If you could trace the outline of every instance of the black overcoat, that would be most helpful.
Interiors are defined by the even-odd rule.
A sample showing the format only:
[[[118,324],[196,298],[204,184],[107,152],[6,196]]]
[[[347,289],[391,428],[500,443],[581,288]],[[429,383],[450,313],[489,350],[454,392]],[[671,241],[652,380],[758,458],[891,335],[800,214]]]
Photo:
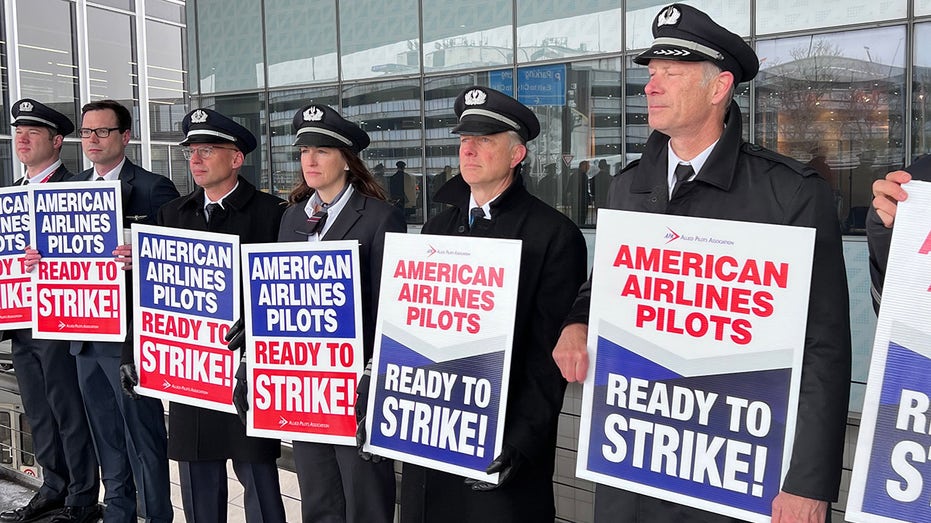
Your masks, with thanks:
[[[813,499],[835,502],[840,484],[848,407],[851,351],[847,283],[840,231],[831,188],[813,169],[799,162],[742,140],[740,108],[733,101],[726,119],[726,129],[695,179],[677,188],[671,200],[668,195],[667,146],[669,137],[659,132],[651,133],[642,159],[633,163],[612,181],[607,203],[609,208],[627,210],[815,228],[816,233],[795,442],[789,469],[782,486],[785,492]],[[727,518],[679,506],[669,502],[599,486],[596,491],[596,520],[625,522],[640,521],[731,521]],[[590,280],[582,289],[566,323],[588,323]]]
[[[248,462],[272,461],[280,457],[280,441],[276,439],[246,437],[245,428],[236,414],[225,413],[172,402],[169,411],[169,427],[168,450],[169,458],[181,461],[198,461],[231,459]],[[200,187],[188,195],[176,199],[164,205],[158,213],[158,224],[171,227],[239,235],[242,244],[272,242],[276,240],[282,215],[285,209],[283,200],[275,196],[259,191],[244,178],[239,177],[239,186],[223,200],[223,208],[214,212],[208,225],[204,216],[204,191]]]
[[[427,222],[421,232],[429,234],[490,237],[522,240],[519,283],[508,401],[504,431],[504,443],[519,451],[523,463],[509,482],[491,492],[477,492],[464,485],[462,477],[407,464],[403,467],[401,522],[513,521],[518,522],[554,521],[555,513],[552,483],[557,427],[566,384],[551,355],[559,333],[559,327],[586,275],[587,254],[584,239],[578,227],[567,217],[527,192],[519,175],[507,190],[491,204],[491,220],[479,219],[470,230],[468,208],[470,189],[461,176],[456,176],[438,190],[435,201],[454,205]]]

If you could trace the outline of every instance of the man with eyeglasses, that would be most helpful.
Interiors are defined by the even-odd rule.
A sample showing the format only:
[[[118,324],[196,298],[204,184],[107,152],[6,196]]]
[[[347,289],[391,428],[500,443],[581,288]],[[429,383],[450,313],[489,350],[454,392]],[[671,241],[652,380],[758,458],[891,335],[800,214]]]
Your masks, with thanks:
[[[13,364],[26,417],[31,428],[36,460],[43,470],[43,483],[27,505],[0,512],[0,522],[28,522],[54,515],[54,522],[88,522],[98,515],[99,478],[97,461],[78,385],[75,358],[68,353],[69,341],[33,339],[30,328],[0,331],[0,339],[11,339]],[[68,180],[72,175],[60,159],[63,138],[75,129],[69,117],[35,100],[23,99],[13,104],[14,152],[26,168],[25,174],[15,185],[50,183]]]
[[[161,402],[154,398],[124,395],[121,384],[121,373],[129,370],[125,363],[133,361],[131,324],[125,342],[71,341],[71,353],[77,357],[78,377],[97,451],[105,493],[104,521],[135,521],[137,516],[137,489],[142,517],[149,522],[170,522],[174,516],[171,503],[164,412]],[[132,163],[124,154],[131,136],[132,118],[127,108],[112,99],[85,104],[82,109],[82,126],[78,131],[84,153],[93,163],[93,167],[75,176],[74,181],[117,180],[121,182],[124,228],[133,223],[153,224],[160,206],[180,195],[169,178],[148,171]],[[133,303],[130,295],[126,303]]]
[[[231,460],[234,473],[244,488],[243,504],[246,522],[276,523],[285,521],[276,461],[280,454],[280,440],[248,437],[244,426],[237,415],[171,402],[169,416],[169,458],[178,461],[183,506],[186,520],[193,522],[216,522],[228,520],[227,461]],[[185,116],[181,124],[186,137],[180,144],[197,188],[191,193],[167,204],[158,212],[157,223],[164,226],[238,235],[242,244],[272,242],[277,240],[280,221],[285,209],[285,201],[260,190],[239,174],[247,154],[256,149],[257,141],[250,131],[226,116],[209,109],[195,109]],[[129,390],[135,383],[125,383]]]

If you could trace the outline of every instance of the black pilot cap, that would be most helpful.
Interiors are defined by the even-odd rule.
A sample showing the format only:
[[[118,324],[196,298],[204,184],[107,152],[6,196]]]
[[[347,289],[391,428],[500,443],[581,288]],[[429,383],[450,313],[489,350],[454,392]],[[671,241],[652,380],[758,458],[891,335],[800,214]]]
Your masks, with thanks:
[[[526,142],[535,138],[540,133],[540,124],[534,113],[526,106],[514,99],[498,91],[486,87],[474,86],[466,89],[457,96],[454,106],[455,113],[459,119],[458,125],[452,129],[452,133],[471,135],[487,135],[510,131],[516,132]]]
[[[292,128],[296,136],[293,146],[339,147],[347,148],[358,154],[369,145],[370,139],[367,133],[354,123],[345,119],[335,110],[325,105],[311,104],[298,110],[292,121]]]
[[[634,62],[641,65],[646,65],[653,59],[685,61],[710,61],[723,70],[731,72],[734,76],[736,84],[749,81],[755,77],[759,69],[759,60],[753,49],[740,37],[716,23],[705,13],[691,6],[682,4],[672,4],[662,9],[653,21],[652,31],[654,38],[651,48],[634,58]]]
[[[11,109],[13,119],[11,126],[16,127],[20,125],[37,126],[46,127],[53,130],[58,134],[65,136],[74,131],[74,125],[68,117],[57,111],[35,100],[26,98],[28,99],[22,99],[14,103]]]
[[[205,143],[209,144],[222,143],[232,143],[245,155],[256,149],[257,143],[255,136],[246,128],[227,117],[211,109],[195,109],[187,114],[182,121],[182,130],[186,136],[185,140],[179,143],[184,146],[194,143]]]

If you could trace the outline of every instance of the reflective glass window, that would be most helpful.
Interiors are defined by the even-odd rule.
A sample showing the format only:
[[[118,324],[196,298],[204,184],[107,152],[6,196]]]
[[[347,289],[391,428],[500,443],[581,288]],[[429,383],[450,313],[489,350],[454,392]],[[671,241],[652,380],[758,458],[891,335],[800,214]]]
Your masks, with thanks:
[[[7,40],[7,36],[5,32],[5,24],[0,24],[0,126],[5,132],[9,127],[11,102],[15,102],[15,100],[9,100],[8,67],[7,56],[8,51]],[[0,3],[0,20],[4,14],[4,6]]]
[[[21,433],[19,435],[20,463],[21,465],[31,467],[36,465],[34,451],[33,439],[31,433],[31,427],[25,414],[20,414],[19,416]]]
[[[617,52],[621,50],[622,37],[621,26],[621,0],[582,0],[574,2],[540,2],[536,0],[517,0],[517,62],[568,58],[587,54]]]
[[[309,2],[302,0],[265,0],[265,10],[266,40],[268,64],[268,83],[270,87],[337,80],[338,74],[335,2]],[[349,34],[359,34],[359,29],[353,29]]]
[[[931,14],[931,0],[915,0],[914,7],[914,12],[916,16],[925,15]]]
[[[90,0],[87,4],[95,4],[117,8],[125,10],[131,11],[135,9],[133,0]]]
[[[197,47],[199,55],[199,72],[200,92],[209,93],[260,88],[265,86],[262,38],[261,3],[253,0],[198,0],[195,4],[197,12]]]
[[[13,444],[11,418],[10,412],[4,411],[0,413],[0,463],[7,465],[13,465]]]
[[[195,189],[192,177],[189,172],[189,163],[184,157],[180,146],[172,145],[169,149],[169,155],[171,170],[171,179],[181,195],[187,195]]]
[[[205,98],[201,107],[213,109],[230,118],[251,131],[256,136],[258,143],[257,148],[245,156],[245,161],[240,174],[261,190],[268,191],[271,186],[268,166],[267,149],[267,123],[265,107],[265,98],[263,94],[256,93],[250,94],[223,96]]]
[[[23,97],[37,99],[69,117],[75,122],[79,121],[79,104],[77,55],[73,45],[77,42],[73,32],[76,21],[75,4],[60,0],[21,0],[16,3],[19,45],[20,90]]]
[[[131,143],[126,146],[125,152],[125,156],[131,161],[137,165],[143,165],[141,156],[142,152],[141,144],[137,143]]]
[[[200,94],[200,77],[199,68],[197,30],[197,11],[195,2],[189,2],[185,4],[185,17],[187,21],[186,40],[188,52],[187,55],[189,75],[188,76],[187,87],[190,94]]]
[[[931,45],[931,23],[915,24],[914,47],[914,53],[912,107],[912,159],[924,154],[931,152],[931,98]]]
[[[135,35],[133,16],[89,7],[87,11],[89,60],[89,79],[91,100],[113,99],[130,108],[133,115],[133,136],[139,136],[138,111],[138,79],[134,45]]]
[[[192,179],[189,174],[188,163],[183,157],[180,146],[170,146],[166,144],[158,144],[152,146],[151,150],[152,172],[168,177],[175,185],[181,195],[186,195],[193,191],[194,187]]]
[[[185,4],[171,2],[164,0],[147,0],[145,4],[145,13],[147,17],[157,18],[163,20],[184,24],[185,22]]]
[[[488,86],[490,73],[483,73],[459,74],[452,76],[426,78],[424,82],[424,112],[426,176],[423,181],[424,191],[427,201],[428,217],[432,217],[444,209],[445,205],[433,201],[436,190],[453,177],[459,174],[458,135],[449,132],[458,122],[453,108],[455,99],[462,90],[475,85]]]
[[[422,142],[421,93],[420,80],[397,80],[392,81],[345,86],[342,95],[342,116],[359,124],[368,134],[371,140],[370,146],[362,152],[362,157],[378,179],[382,178],[390,200],[403,210],[408,223],[424,223],[423,178],[424,172]]]
[[[271,133],[271,154],[272,192],[285,199],[299,181],[302,174],[299,151],[293,144],[295,137],[292,127],[293,117],[299,109],[311,103],[329,106],[339,111],[338,91],[337,87],[321,87],[323,88],[269,92],[269,117]]]
[[[628,49],[644,49],[650,46],[653,39],[652,32],[653,21],[660,9],[669,4],[667,0],[648,0],[644,2],[626,2],[626,41]],[[750,35],[750,0],[700,0],[688,3],[705,12],[715,21],[729,30],[745,38]],[[757,10],[762,2],[757,1]]]
[[[186,100],[187,73],[184,61],[185,51],[183,44],[184,38],[184,29],[177,26],[147,20],[146,25],[149,113],[152,140],[182,141],[181,122],[187,111]]]
[[[607,187],[620,161],[621,76],[619,59],[604,59],[595,61],[522,67],[517,70],[518,99],[533,110],[541,124],[541,134],[528,144],[528,156],[524,163],[524,184],[531,193],[569,216],[580,226],[594,226],[597,205],[604,206]],[[491,72],[491,87],[498,87],[497,72]],[[504,81],[499,90],[508,94],[513,92]]]
[[[8,139],[6,140],[0,140],[0,186],[6,186],[11,185],[14,180],[19,178],[19,174],[14,173],[13,166],[13,150],[12,141]]]
[[[457,0],[422,0],[423,12],[423,52],[424,68],[426,72],[476,67],[504,65],[513,63],[513,20],[512,2],[495,0],[476,0],[465,4]]]
[[[81,173],[84,169],[84,157],[80,142],[75,142],[67,141],[63,143],[61,150],[60,158],[64,165],[73,173]]]
[[[756,12],[757,34],[764,34],[816,28],[820,28],[894,19],[906,17],[908,0],[887,0],[880,2],[868,0],[836,0],[814,3],[797,0],[756,1]]]
[[[757,45],[763,68],[756,80],[756,141],[762,145],[810,164],[818,170],[834,189],[840,218],[846,232],[863,232],[866,211],[872,198],[871,183],[889,171],[902,166],[904,159],[904,75],[905,27],[896,26],[864,30],[762,41]]]
[[[417,74],[420,70],[420,46],[417,9],[419,3],[414,0],[401,0],[390,2],[379,0],[355,0],[339,3],[341,65],[343,78],[347,80],[399,74]]]

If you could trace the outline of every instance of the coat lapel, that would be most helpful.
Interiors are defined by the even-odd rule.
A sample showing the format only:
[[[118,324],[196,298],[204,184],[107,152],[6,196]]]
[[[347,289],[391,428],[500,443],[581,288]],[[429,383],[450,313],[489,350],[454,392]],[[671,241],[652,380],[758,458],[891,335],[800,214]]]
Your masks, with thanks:
[[[336,240],[343,239],[349,231],[360,218],[365,205],[365,196],[354,190],[348,202],[339,213],[339,214],[322,239],[325,240]]]

